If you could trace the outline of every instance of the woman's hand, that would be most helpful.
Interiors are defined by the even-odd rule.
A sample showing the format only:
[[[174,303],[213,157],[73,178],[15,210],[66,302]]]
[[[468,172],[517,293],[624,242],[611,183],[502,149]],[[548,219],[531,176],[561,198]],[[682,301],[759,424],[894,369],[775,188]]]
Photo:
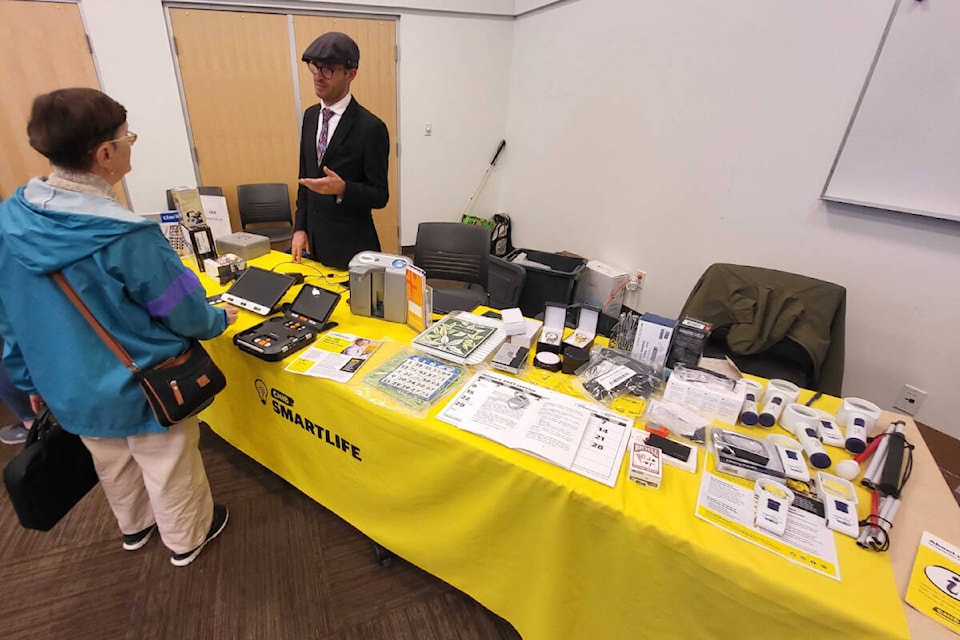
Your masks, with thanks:
[[[234,324],[238,317],[239,309],[229,304],[224,307],[227,317],[227,322],[228,326]]]
[[[38,414],[46,405],[44,399],[38,394],[30,394],[29,397],[31,408],[34,414]]]

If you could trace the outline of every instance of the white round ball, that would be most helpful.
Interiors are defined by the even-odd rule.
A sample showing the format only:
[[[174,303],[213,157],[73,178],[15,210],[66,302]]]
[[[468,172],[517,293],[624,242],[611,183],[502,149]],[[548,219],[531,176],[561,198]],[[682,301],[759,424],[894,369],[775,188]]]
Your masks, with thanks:
[[[836,475],[844,479],[851,481],[859,475],[860,471],[860,467],[858,463],[850,458],[837,463],[834,468]]]

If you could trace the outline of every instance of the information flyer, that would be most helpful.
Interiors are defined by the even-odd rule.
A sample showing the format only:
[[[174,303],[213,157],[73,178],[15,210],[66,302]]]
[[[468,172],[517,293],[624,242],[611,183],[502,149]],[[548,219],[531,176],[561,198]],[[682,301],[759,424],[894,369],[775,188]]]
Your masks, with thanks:
[[[334,380],[343,383],[348,382],[362,365],[376,350],[382,342],[349,334],[328,332],[321,335],[313,345],[289,364],[284,370],[294,373]]]
[[[945,626],[955,633],[960,634],[960,549],[928,532],[924,532],[917,553],[905,599],[910,606]]]
[[[790,507],[786,530],[783,536],[778,537],[755,527],[756,500],[752,484],[738,478],[726,478],[714,473],[713,457],[707,455],[695,514],[702,519],[746,541],[770,551],[794,563],[836,580],[841,580],[833,532],[827,528],[822,517],[794,505]]]

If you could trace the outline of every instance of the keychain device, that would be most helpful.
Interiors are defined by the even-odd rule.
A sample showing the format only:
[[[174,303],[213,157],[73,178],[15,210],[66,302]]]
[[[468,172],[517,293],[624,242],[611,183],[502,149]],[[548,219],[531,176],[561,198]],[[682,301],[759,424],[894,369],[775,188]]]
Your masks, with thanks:
[[[859,528],[857,512],[857,498],[854,486],[848,481],[836,476],[821,471],[816,473],[816,485],[819,496],[823,500],[827,527],[833,530],[855,538],[859,536]]]
[[[774,446],[783,465],[786,477],[795,480],[803,482],[809,482],[811,478],[806,464],[803,457],[803,448],[796,440],[780,434],[770,434],[767,439]]]
[[[821,410],[815,410],[820,414],[817,423],[817,430],[821,440],[827,445],[843,448],[845,445],[845,438],[836,421],[833,415]]]
[[[793,492],[783,484],[774,480],[760,478],[756,481],[754,490],[757,497],[755,520],[756,526],[777,536],[782,536],[786,527],[789,508],[795,497]]]

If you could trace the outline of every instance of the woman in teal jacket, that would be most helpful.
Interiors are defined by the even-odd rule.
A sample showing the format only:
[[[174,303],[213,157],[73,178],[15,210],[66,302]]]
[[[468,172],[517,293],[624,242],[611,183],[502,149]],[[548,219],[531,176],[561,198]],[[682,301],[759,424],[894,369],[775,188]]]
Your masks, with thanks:
[[[52,161],[50,177],[33,179],[0,204],[0,332],[5,340],[3,361],[16,385],[29,392],[36,411],[45,402],[67,430],[80,435],[93,457],[103,488],[123,534],[125,550],[139,549],[158,530],[177,567],[190,563],[208,541],[220,533],[228,518],[226,506],[214,505],[198,447],[199,427],[195,417],[166,429],[156,422],[135,379],[99,338],[49,276],[60,270],[103,326],[118,339],[141,368],[148,368],[185,351],[189,338],[208,339],[219,335],[236,317],[236,309],[220,310],[207,304],[204,290],[194,272],[185,268],[156,225],[125,209],[112,189],[131,168],[131,148],[137,136],[128,129],[125,108],[98,90],[78,88],[58,90],[35,98],[27,131],[31,146]]]

